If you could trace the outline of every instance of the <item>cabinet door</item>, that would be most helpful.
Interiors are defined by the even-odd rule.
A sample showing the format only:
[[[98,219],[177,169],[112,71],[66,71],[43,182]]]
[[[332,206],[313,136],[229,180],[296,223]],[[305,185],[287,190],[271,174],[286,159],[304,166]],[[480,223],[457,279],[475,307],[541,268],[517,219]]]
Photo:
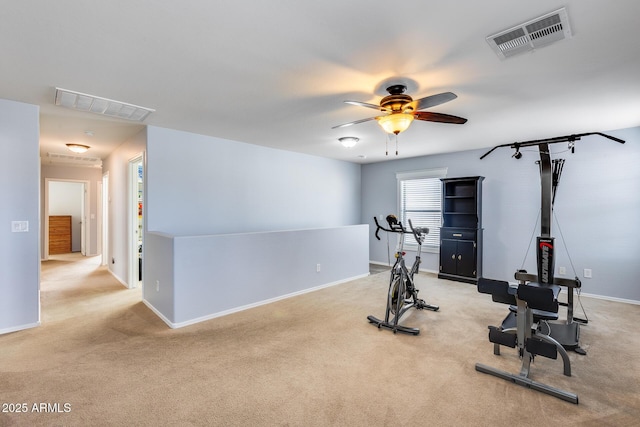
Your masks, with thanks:
[[[470,277],[474,277],[476,269],[476,246],[474,241],[470,241],[461,240],[457,242],[457,274],[461,276]]]
[[[440,266],[441,273],[456,274],[457,268],[457,249],[458,241],[452,240],[443,239],[441,242],[441,246],[440,251],[441,255]]]

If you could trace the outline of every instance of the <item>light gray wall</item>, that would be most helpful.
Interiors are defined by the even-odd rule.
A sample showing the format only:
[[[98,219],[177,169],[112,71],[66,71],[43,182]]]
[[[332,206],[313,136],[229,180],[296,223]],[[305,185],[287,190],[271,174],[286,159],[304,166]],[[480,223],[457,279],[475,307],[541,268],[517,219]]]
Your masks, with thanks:
[[[110,235],[108,260],[114,259],[116,263],[109,263],[110,270],[121,282],[128,283],[128,161],[140,153],[145,152],[145,206],[144,211],[145,231],[150,230],[186,235],[191,234],[214,234],[356,225],[360,217],[360,165],[337,161],[168,129],[150,126],[114,151],[103,163],[103,173],[109,172],[109,219]],[[148,263],[146,236],[143,263]]]
[[[39,155],[39,110],[37,106],[0,99],[0,175],[0,198],[2,205],[0,212],[0,334],[39,325],[39,289],[40,271],[39,232],[40,228],[39,183],[40,160]],[[12,232],[11,221],[28,221],[28,232]]]
[[[368,227],[364,225],[342,227],[284,231],[198,236],[172,236],[161,233],[148,233],[146,242],[150,243],[147,250],[144,295],[145,300],[171,327],[179,327],[271,301],[368,275]]]
[[[130,216],[128,212],[129,206],[129,161],[146,150],[146,129],[144,129],[131,139],[120,146],[110,154],[108,158],[103,161],[103,173],[109,173],[108,206],[109,212],[109,242],[108,267],[112,274],[124,284],[128,284],[129,255],[129,220]],[[111,262],[112,258],[116,262]]]
[[[353,226],[359,223],[361,200],[360,165],[173,130],[149,126],[147,132],[145,204],[144,299],[171,323],[183,323],[224,310],[291,292],[301,286],[315,286],[318,279],[333,280],[346,279],[353,271],[342,270],[338,275],[316,274],[313,260],[313,280],[299,280],[301,264],[309,263],[318,250],[327,251],[326,240],[296,242],[286,239],[275,245],[263,242],[270,236],[268,232]],[[229,281],[234,281],[249,294],[238,300],[221,299],[212,294],[212,288],[228,291]],[[365,230],[361,240],[353,240],[349,244],[360,244],[363,262],[358,262],[356,251],[353,262],[362,275],[368,272],[368,250]],[[266,262],[281,273],[276,278],[270,269],[267,276],[257,273],[257,263],[262,267]],[[216,236],[231,234],[235,235],[233,248]],[[339,253],[342,240],[334,238],[333,253]],[[164,235],[180,236],[170,244],[164,240]],[[203,239],[204,248],[190,245]],[[163,282],[156,291],[156,280]]]
[[[150,232],[145,234],[144,243],[145,246],[144,253],[143,290],[143,301],[149,306],[162,318],[171,325],[175,320],[175,285],[174,262],[175,258],[174,249],[174,236],[164,233]]]
[[[147,153],[147,189],[146,194],[148,230],[184,235],[195,234],[214,234],[330,227],[358,224],[360,219],[360,165],[173,130],[149,126],[148,130]]]
[[[40,201],[42,208],[42,216],[41,221],[44,221],[45,212],[44,211],[44,192],[46,179],[61,180],[88,181],[89,183],[88,193],[89,201],[89,212],[86,213],[88,223],[86,229],[88,234],[87,247],[86,246],[87,255],[99,255],[98,240],[98,209],[101,202],[98,198],[98,185],[102,179],[102,173],[100,168],[79,167],[59,165],[45,165],[41,166],[41,188]],[[41,246],[44,251],[45,237],[43,227]]]
[[[556,238],[556,269],[562,265],[567,268],[567,277],[574,277],[569,255],[583,284],[582,290],[586,293],[640,302],[640,288],[637,284],[640,272],[640,166],[640,127],[605,132],[628,141],[624,145],[596,136],[586,137],[576,143],[575,155],[568,152],[566,144],[552,144],[552,158],[566,159],[556,198],[553,234]],[[397,212],[396,172],[442,167],[448,167],[448,177],[483,176],[484,277],[513,281],[513,273],[522,266],[532,234],[540,235],[540,226],[536,224],[540,206],[540,182],[538,166],[534,162],[540,158],[536,148],[523,150],[523,159],[512,159],[513,150],[501,147],[483,160],[478,159],[488,150],[477,150],[363,165],[362,170],[362,222],[370,223],[370,256],[373,261],[387,263],[386,243],[373,239],[373,216]],[[437,272],[439,264],[438,254],[424,254],[422,268]],[[531,247],[523,267],[532,273],[536,271],[535,250]],[[585,267],[593,270],[593,279],[582,278]],[[566,245],[566,251],[560,234],[561,229]],[[497,146],[510,141],[496,141]]]

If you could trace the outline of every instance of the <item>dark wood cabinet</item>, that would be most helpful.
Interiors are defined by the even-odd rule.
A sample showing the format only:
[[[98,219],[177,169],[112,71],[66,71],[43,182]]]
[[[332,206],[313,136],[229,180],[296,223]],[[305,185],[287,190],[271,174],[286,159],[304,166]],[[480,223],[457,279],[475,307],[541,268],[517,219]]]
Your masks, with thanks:
[[[483,177],[452,178],[442,179],[442,226],[440,232],[440,264],[438,277],[475,284],[482,273],[482,230],[481,213],[482,185]]]
[[[69,215],[56,215],[58,216],[51,215],[49,218],[49,254],[63,254],[72,252],[72,240],[71,223],[72,217]]]

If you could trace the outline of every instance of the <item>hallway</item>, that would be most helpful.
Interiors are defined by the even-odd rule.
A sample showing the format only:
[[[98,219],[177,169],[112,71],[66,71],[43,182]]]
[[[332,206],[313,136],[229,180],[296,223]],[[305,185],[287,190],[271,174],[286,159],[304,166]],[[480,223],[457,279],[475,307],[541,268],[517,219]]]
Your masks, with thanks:
[[[73,318],[88,320],[88,317],[95,316],[101,317],[121,307],[128,306],[141,302],[141,288],[135,289],[128,289],[116,280],[109,272],[106,266],[100,266],[101,256],[84,257],[79,252],[59,255],[51,255],[48,260],[41,262],[41,320],[43,326],[68,319]]]

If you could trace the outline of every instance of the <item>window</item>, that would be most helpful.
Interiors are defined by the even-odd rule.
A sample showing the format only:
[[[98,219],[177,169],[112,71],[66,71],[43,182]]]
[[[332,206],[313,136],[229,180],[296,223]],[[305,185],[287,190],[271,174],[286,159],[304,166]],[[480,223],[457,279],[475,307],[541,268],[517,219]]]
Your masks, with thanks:
[[[429,231],[423,244],[423,250],[437,251],[440,244],[441,210],[441,193],[442,185],[440,178],[446,178],[447,168],[441,168],[428,170],[400,173],[396,174],[398,185],[399,219],[405,227],[409,228],[408,222],[410,218],[414,227],[428,227]],[[405,238],[405,247],[410,249],[418,247],[414,237],[409,233]]]

